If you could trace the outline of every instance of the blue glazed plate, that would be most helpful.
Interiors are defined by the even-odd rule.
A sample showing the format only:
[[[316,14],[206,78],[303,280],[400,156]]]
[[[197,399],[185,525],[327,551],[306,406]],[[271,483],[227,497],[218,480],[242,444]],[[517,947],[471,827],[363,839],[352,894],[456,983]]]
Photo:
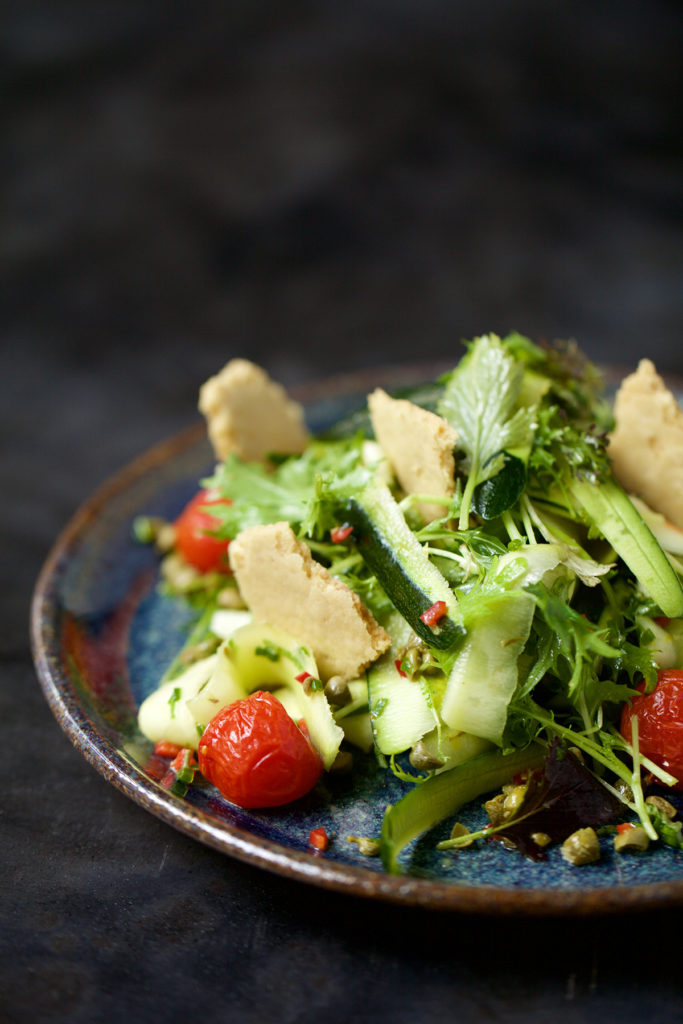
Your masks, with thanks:
[[[405,786],[369,758],[357,757],[356,771],[349,778],[328,778],[304,799],[283,809],[247,812],[231,805],[206,783],[192,787],[185,798],[174,797],[162,783],[165,765],[136,728],[136,714],[139,703],[154,687],[183,640],[189,614],[183,602],[161,598],[157,591],[157,560],[153,552],[131,540],[131,523],[141,513],[174,518],[197,489],[197,481],[212,470],[212,456],[201,424],[149,451],[108,482],[80,509],[55,544],[37,583],[32,610],[32,636],[36,666],[45,695],[58,721],[77,748],[105,778],[150,812],[205,844],[250,863],[311,884],[382,900],[437,909],[500,914],[589,914],[683,904],[683,854],[665,847],[651,849],[644,857],[615,855],[606,839],[600,863],[578,868],[568,866],[554,847],[545,862],[534,863],[493,843],[451,854],[437,853],[435,844],[448,833],[449,823],[413,844],[403,855],[404,876],[386,876],[379,861],[363,856],[347,835],[378,836],[385,807],[400,798]],[[444,367],[421,367],[334,379],[297,396],[306,403],[309,425],[317,431],[362,404],[372,386],[398,387],[429,378]],[[333,839],[323,855],[308,847],[309,830],[322,826]],[[484,823],[479,801],[457,816],[466,824]]]

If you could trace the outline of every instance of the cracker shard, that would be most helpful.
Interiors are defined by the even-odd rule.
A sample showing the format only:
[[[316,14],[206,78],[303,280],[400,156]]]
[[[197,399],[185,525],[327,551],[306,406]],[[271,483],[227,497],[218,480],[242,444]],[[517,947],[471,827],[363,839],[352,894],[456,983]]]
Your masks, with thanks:
[[[357,595],[313,559],[307,546],[296,538],[288,523],[251,526],[241,532],[229,546],[230,563],[243,597],[256,620],[285,630],[311,648],[323,680],[337,674],[348,680],[357,677],[391,645],[390,637],[376,621]]]
[[[642,359],[636,372],[625,378],[617,394],[614,407],[616,427],[610,439],[608,453],[611,459],[614,476],[625,490],[642,498],[650,507],[664,515],[674,525],[683,528],[683,411],[649,359]]]
[[[388,459],[402,488],[407,493],[423,494],[451,498],[455,488],[455,462],[453,453],[458,443],[458,433],[444,418],[421,408],[408,400],[392,398],[379,387],[367,399],[375,437]],[[432,503],[421,503],[418,507],[426,522],[445,515],[445,506]]]
[[[245,359],[233,359],[217,374],[208,379],[200,388],[199,407],[206,419],[208,434],[217,458],[223,460],[232,453],[247,461],[266,461],[269,453],[300,454],[309,442],[302,405],[289,398],[282,386],[271,379],[263,369]]]

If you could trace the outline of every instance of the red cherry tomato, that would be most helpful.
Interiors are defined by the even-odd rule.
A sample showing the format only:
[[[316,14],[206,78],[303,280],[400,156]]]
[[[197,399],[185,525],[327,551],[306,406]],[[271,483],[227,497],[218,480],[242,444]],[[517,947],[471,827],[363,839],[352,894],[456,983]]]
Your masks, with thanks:
[[[675,789],[683,789],[683,670],[660,670],[657,685],[652,693],[635,697],[630,705],[625,705],[622,713],[621,726],[622,736],[631,742],[631,720],[634,715],[638,717],[638,735],[640,752],[675,776],[679,781]],[[642,693],[645,683],[638,686]]]
[[[215,531],[220,524],[219,520],[203,509],[205,506],[230,504],[229,499],[222,498],[212,491],[202,490],[191,500],[175,522],[176,546],[186,561],[202,572],[216,571],[230,573],[227,555],[229,541],[211,536],[209,531]]]
[[[244,808],[275,807],[291,802],[306,794],[319,779],[323,769],[321,759],[308,739],[286,712],[282,704],[270,693],[259,691],[224,708],[211,721],[200,739],[198,754],[200,771],[228,800]]]

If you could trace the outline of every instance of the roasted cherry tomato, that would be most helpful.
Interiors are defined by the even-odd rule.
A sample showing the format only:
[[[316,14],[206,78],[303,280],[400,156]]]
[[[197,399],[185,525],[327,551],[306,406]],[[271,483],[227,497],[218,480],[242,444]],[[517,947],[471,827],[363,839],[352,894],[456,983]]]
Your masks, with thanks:
[[[219,520],[203,509],[207,506],[231,504],[229,499],[222,498],[212,491],[202,490],[191,500],[175,522],[176,546],[186,561],[202,572],[217,571],[230,572],[227,554],[229,541],[212,536],[210,531],[215,531],[219,525]]]
[[[200,739],[198,753],[200,771],[230,801],[244,808],[275,807],[291,802],[306,794],[317,782],[323,770],[321,759],[307,738],[277,699],[271,693],[259,691],[224,708],[212,719]]]
[[[636,715],[638,720],[639,751],[680,780],[675,789],[683,789],[683,670],[661,670],[658,674],[657,687],[650,693],[635,697],[630,705],[625,705],[622,713],[621,726],[622,735],[631,742],[631,718]],[[640,684],[637,689],[644,690],[644,684]]]

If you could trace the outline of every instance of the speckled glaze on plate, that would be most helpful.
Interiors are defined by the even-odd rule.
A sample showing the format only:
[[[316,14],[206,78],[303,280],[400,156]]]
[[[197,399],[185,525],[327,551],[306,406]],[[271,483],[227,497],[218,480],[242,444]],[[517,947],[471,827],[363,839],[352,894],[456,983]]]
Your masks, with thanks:
[[[413,844],[403,856],[405,875],[387,876],[378,861],[362,856],[346,835],[378,835],[385,806],[401,797],[403,784],[362,756],[354,776],[319,784],[306,798],[283,809],[253,812],[233,807],[205,783],[192,787],[184,800],[173,796],[159,781],[164,765],[136,728],[136,710],[182,642],[188,615],[183,603],[161,598],[156,590],[157,562],[153,552],[131,540],[131,523],[141,513],[174,517],[196,490],[198,480],[213,467],[202,423],[147,452],[103,486],[76,514],[56,542],[37,583],[32,609],[32,639],[38,676],[53,713],[75,746],[106,779],[157,817],[203,843],[252,864],[310,884],[371,898],[436,909],[497,914],[596,914],[683,904],[683,854],[668,848],[651,849],[645,857],[615,855],[606,840],[601,862],[578,869],[565,865],[556,847],[543,863],[533,863],[492,843],[453,855],[437,853],[434,845],[447,834],[448,824]],[[425,366],[336,378],[299,392],[312,429],[321,429],[361,403],[371,386],[398,387],[429,378],[445,367]],[[323,825],[333,840],[324,856],[308,848],[309,829]],[[482,819],[478,802],[458,815],[467,824]]]

